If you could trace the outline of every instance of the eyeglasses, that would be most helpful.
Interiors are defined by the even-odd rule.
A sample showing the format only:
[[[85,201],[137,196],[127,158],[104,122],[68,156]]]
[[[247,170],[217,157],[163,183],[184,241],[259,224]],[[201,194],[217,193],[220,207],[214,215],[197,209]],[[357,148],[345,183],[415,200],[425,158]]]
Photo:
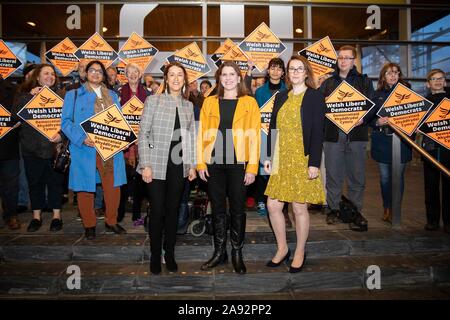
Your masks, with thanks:
[[[270,70],[275,71],[282,71],[284,70],[280,67],[276,66],[272,66],[271,65]]]
[[[337,59],[341,61],[350,61],[356,59],[353,57],[338,57]]]
[[[306,70],[305,68],[301,66],[301,67],[296,68],[292,67],[289,67],[288,71],[291,73],[302,73]]]
[[[441,77],[437,78],[434,77],[430,78],[430,81],[441,81],[445,80],[445,77]]]
[[[97,73],[98,74],[103,75],[103,71],[101,69],[89,68],[88,71],[88,73],[93,74]]]
[[[401,73],[398,71],[389,71],[384,74],[388,76],[394,75],[398,75]]]

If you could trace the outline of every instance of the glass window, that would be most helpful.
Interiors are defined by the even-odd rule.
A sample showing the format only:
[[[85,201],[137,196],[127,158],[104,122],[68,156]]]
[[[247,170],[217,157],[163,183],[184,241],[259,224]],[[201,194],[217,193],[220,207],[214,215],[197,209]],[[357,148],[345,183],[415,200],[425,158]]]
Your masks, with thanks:
[[[394,45],[374,45],[372,46],[365,46],[361,48],[361,56],[362,54],[361,64],[363,73],[365,73],[370,77],[377,78],[379,77],[379,73],[383,65],[388,62],[391,62],[399,64],[404,75],[407,71],[406,58],[406,46]]]

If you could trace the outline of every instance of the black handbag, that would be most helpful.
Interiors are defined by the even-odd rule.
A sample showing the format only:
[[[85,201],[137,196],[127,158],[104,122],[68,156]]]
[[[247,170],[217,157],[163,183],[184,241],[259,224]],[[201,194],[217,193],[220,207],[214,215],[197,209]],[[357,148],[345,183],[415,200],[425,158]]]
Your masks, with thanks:
[[[62,173],[66,172],[69,166],[71,161],[69,148],[70,140],[66,137],[61,144],[61,145],[57,147],[56,153],[54,161],[53,166],[54,171]],[[77,97],[77,89],[75,89],[75,90],[74,109]],[[74,120],[74,113],[73,111],[72,118],[72,123]]]

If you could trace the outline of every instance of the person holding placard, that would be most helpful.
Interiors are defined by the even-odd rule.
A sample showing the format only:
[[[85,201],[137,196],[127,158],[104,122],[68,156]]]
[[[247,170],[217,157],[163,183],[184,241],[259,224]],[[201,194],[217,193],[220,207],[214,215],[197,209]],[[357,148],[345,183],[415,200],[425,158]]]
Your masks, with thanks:
[[[186,176],[190,182],[196,178],[195,163],[195,123],[193,105],[188,99],[189,93],[188,77],[185,69],[180,63],[172,63],[167,65],[164,71],[163,94],[149,96],[146,100],[141,120],[138,144],[139,152],[139,159],[138,170],[147,186],[150,203],[150,219],[149,227],[151,255],[150,260],[150,272],[155,275],[161,273],[161,260],[162,248],[164,247],[166,267],[168,271],[175,272],[179,269],[175,259],[175,249],[178,213]]]
[[[373,128],[371,136],[371,156],[378,164],[380,172],[380,183],[384,212],[381,220],[388,222],[392,222],[392,136],[393,132],[388,125],[388,117],[380,118],[376,117],[370,122],[370,126]],[[410,85],[403,79],[403,75],[399,65],[395,63],[386,63],[382,68],[380,72],[377,88],[375,92],[373,101],[376,105],[369,113],[375,115],[392,92],[398,82],[410,88]],[[400,182],[401,192],[403,196],[404,184],[404,173],[406,164],[412,160],[412,148],[402,140],[401,145],[401,178]]]
[[[53,161],[56,149],[57,143],[61,142],[62,138],[60,133],[56,133],[50,140],[25,121],[20,121],[22,122],[19,133],[21,149],[24,161],[25,171],[29,188],[31,205],[33,212],[33,217],[27,229],[28,232],[34,232],[39,230],[42,225],[42,211],[47,205],[53,212],[53,217],[50,226],[50,231],[56,232],[62,229],[63,224],[61,216],[63,185],[64,175],[53,170]],[[29,79],[25,81],[19,89],[16,99],[14,110],[16,114],[45,86],[55,91],[58,83],[55,68],[49,64],[42,64],[37,65]]]
[[[260,139],[261,117],[258,105],[255,99],[247,95],[247,91],[239,67],[233,61],[225,61],[219,68],[217,72],[217,94],[206,98],[200,113],[200,120],[197,149],[197,169],[202,180],[208,182],[208,189],[212,207],[214,231],[214,252],[212,257],[201,266],[201,270],[208,270],[227,262],[228,256],[226,248],[227,236],[227,213],[226,198],[229,197],[230,225],[230,233],[232,249],[232,261],[235,272],[239,274],[246,274],[246,267],[243,260],[242,251],[244,244],[246,221],[245,205],[246,187],[253,183],[258,172],[260,151]]]
[[[124,157],[121,151],[117,153],[111,158],[105,161],[101,157],[95,148],[94,142],[86,135],[80,124],[84,121],[114,104],[120,108],[120,103],[116,94],[111,90],[107,89],[106,81],[106,71],[104,65],[99,61],[95,60],[88,63],[86,67],[87,81],[80,88],[67,92],[65,97],[62,115],[62,129],[64,133],[70,140],[71,163],[69,177],[69,188],[77,192],[78,204],[85,232],[86,239],[93,240],[96,236],[96,215],[94,209],[94,194],[96,190],[96,183],[101,182],[103,187],[105,204],[105,233],[123,234],[127,231],[117,223],[117,215],[120,199],[120,186],[126,183],[126,179]]]
[[[450,233],[450,178],[440,173],[440,171],[425,159],[423,159],[424,177],[425,199],[427,223],[424,230],[433,231],[439,229],[440,218],[442,210],[442,216],[444,232]],[[425,97],[434,103],[430,113],[446,98],[450,98],[450,90],[446,85],[445,72],[440,69],[432,69],[427,76],[427,87],[431,92]],[[423,141],[423,148],[441,163],[448,168],[450,168],[450,151],[428,137],[424,136]],[[442,178],[442,188],[439,185]],[[440,191],[442,189],[442,197]]]
[[[350,200],[356,207],[358,211],[361,211],[363,206],[363,197],[365,186],[365,173],[366,151],[368,139],[368,123],[361,119],[348,135],[344,132],[335,124],[326,117],[325,122],[324,149],[326,173],[326,185],[327,197],[326,201],[330,210],[327,215],[326,220],[327,224],[336,224],[339,220],[339,206],[341,199],[344,182],[347,177],[348,191],[347,195]],[[355,60],[357,57],[356,47],[345,45],[340,48],[338,54],[338,66],[333,75],[324,81],[320,88],[325,97],[329,96],[344,80],[368,98],[372,99],[374,90],[371,80],[366,76],[358,72],[355,65]]]
[[[121,187],[121,199],[118,214],[118,222],[122,221],[125,215],[126,204],[128,200],[128,196],[132,195],[133,200],[132,217],[132,221],[135,221],[141,218],[141,204],[144,191],[144,186],[140,175],[136,171],[138,159],[138,152],[137,143],[132,145],[124,151],[124,155],[126,164],[127,184]],[[128,63],[125,68],[125,75],[128,81],[127,83],[120,88],[120,101],[123,107],[133,96],[136,96],[143,104],[150,93],[140,81],[142,74],[140,67],[134,63]]]
[[[286,226],[282,210],[285,202],[291,202],[295,216],[297,240],[297,247],[288,272],[293,273],[300,272],[305,264],[306,253],[305,249],[309,231],[309,216],[307,204],[319,204],[325,202],[325,197],[319,171],[322,154],[323,130],[326,106],[323,94],[315,88],[315,82],[312,68],[307,59],[301,56],[292,56],[287,65],[287,78],[288,90],[280,91],[275,98],[270,124],[268,141],[276,141],[273,154],[273,146],[268,142],[268,153],[271,159],[265,161],[264,166],[266,173],[271,174],[265,193],[268,197],[267,205],[271,222],[277,241],[277,251],[275,255],[265,266],[272,267],[278,267],[284,262],[288,263],[291,253],[286,240]]]

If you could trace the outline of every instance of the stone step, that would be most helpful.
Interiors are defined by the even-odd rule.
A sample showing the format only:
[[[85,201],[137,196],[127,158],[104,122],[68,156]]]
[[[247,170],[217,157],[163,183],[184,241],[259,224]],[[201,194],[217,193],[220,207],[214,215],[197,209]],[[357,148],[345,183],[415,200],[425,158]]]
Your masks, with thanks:
[[[149,275],[149,263],[120,264],[89,262],[13,262],[0,264],[0,297],[17,296],[51,296],[75,298],[81,295],[146,295],[163,297],[173,295],[192,295],[196,298],[208,298],[212,295],[241,294],[256,294],[299,292],[316,292],[334,290],[359,290],[366,289],[367,269],[368,265],[379,265],[381,272],[381,289],[385,289],[424,287],[441,287],[445,288],[450,286],[450,253],[422,253],[411,255],[401,254],[370,257],[352,257],[308,258],[304,270],[297,274],[290,274],[286,265],[275,268],[267,268],[262,262],[247,261],[247,275],[238,275],[234,273],[231,264],[220,266],[211,271],[201,271],[197,262],[180,262],[178,273],[169,273],[163,268],[162,274],[158,276]],[[77,264],[81,271],[81,290],[69,290],[66,283],[69,276],[66,272],[68,265]]]
[[[95,241],[86,241],[82,235],[66,235],[56,236],[36,235],[0,236],[0,261],[8,262],[19,261],[87,261],[129,263],[149,261],[149,239],[147,235],[126,234],[121,236],[115,235],[99,235]],[[348,256],[371,256],[397,254],[410,254],[428,252],[450,252],[450,237],[434,236],[424,236],[420,234],[396,233],[389,235],[385,231],[380,234],[374,233],[366,233],[363,239],[359,233],[325,232],[316,231],[311,233],[307,245],[308,257],[320,258]],[[176,259],[181,262],[199,262],[207,260],[213,252],[212,237],[205,235],[200,237],[186,236],[179,236],[176,249]],[[266,260],[273,255],[276,249],[275,239],[272,233],[258,233],[247,233],[244,249],[245,260],[256,261]],[[291,250],[295,250],[295,232],[289,232],[287,238]],[[228,248],[232,247],[228,243]]]

